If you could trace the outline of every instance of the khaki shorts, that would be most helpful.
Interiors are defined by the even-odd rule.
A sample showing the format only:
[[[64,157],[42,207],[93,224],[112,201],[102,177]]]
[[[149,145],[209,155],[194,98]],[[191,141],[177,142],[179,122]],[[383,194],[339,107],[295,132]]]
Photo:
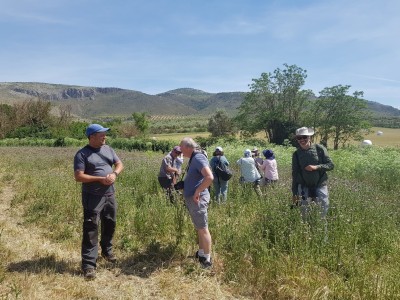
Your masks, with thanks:
[[[210,194],[207,193],[200,196],[200,200],[198,204],[198,206],[193,200],[193,196],[187,197],[185,197],[185,203],[191,217],[193,223],[196,229],[200,229],[207,228],[208,226],[208,210],[207,212],[209,201],[210,203]]]

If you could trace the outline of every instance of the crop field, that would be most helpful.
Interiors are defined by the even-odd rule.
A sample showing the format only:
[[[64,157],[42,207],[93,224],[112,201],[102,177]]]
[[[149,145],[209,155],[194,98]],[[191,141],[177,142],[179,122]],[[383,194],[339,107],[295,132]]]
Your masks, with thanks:
[[[365,139],[371,140],[372,144],[378,146],[382,146],[400,147],[400,129],[384,128],[375,127],[371,128],[371,132],[365,135],[364,138]],[[197,132],[195,133],[174,133],[166,134],[168,133],[160,134],[154,134],[152,135],[155,139],[166,140],[172,139],[178,141],[189,134],[195,137],[199,136],[206,137],[210,136],[210,132]],[[256,137],[261,139],[265,139],[265,132],[261,132],[256,135]],[[361,141],[351,141],[350,144],[353,145],[360,145]],[[382,134],[378,136],[378,132],[382,132]]]
[[[254,145],[221,145],[235,173],[229,184],[227,204],[221,205],[211,202],[209,210],[209,226],[213,239],[213,271],[201,270],[193,256],[196,250],[195,232],[182,201],[174,205],[167,201],[156,179],[163,154],[151,152],[129,152],[116,149],[126,168],[116,182],[117,197],[119,204],[115,248],[119,261],[116,265],[110,265],[100,259],[97,280],[85,283],[80,272],[80,252],[82,215],[80,185],[74,181],[72,163],[77,147],[61,148],[39,147],[0,147],[0,190],[2,199],[0,217],[0,298],[11,299],[269,299],[400,299],[400,208],[398,204],[400,185],[400,149],[396,147],[352,147],[329,152],[336,166],[329,174],[330,207],[326,231],[315,207],[308,222],[303,223],[298,208],[291,209],[290,175],[292,147],[271,146],[277,157],[280,179],[277,184],[263,190],[264,195],[259,199],[251,187],[238,184],[240,174],[235,163],[245,149]]]
[[[372,141],[373,145],[383,146],[387,146],[400,147],[400,129],[384,128],[373,127],[372,132],[366,135],[364,138]],[[381,132],[381,134],[378,133]]]

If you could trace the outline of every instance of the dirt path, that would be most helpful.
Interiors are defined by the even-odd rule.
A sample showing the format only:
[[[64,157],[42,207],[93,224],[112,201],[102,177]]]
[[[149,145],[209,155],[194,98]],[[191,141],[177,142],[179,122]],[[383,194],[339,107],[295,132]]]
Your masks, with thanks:
[[[108,265],[104,262],[100,263],[98,268],[97,277],[94,281],[85,281],[79,269],[80,261],[79,249],[70,250],[64,245],[58,244],[46,239],[39,229],[26,226],[20,211],[23,210],[12,206],[12,200],[15,195],[11,183],[5,183],[0,188],[0,244],[3,251],[1,265],[5,266],[4,278],[0,278],[0,299],[237,299],[227,291],[223,290],[215,277],[202,274],[189,277],[184,275],[179,266],[166,269],[161,269],[154,272],[147,278],[131,275],[121,271],[121,267]]]

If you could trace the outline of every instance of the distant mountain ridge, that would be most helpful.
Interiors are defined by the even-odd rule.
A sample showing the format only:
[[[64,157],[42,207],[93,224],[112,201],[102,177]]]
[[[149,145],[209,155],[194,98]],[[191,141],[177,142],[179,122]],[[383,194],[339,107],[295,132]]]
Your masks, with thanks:
[[[94,118],[107,116],[124,117],[130,116],[134,112],[147,112],[152,115],[208,115],[214,112],[218,109],[224,109],[227,113],[232,115],[236,113],[237,109],[244,99],[246,92],[233,92],[211,93],[190,88],[181,88],[164,92],[156,95],[151,95],[137,91],[124,89],[113,87],[90,87],[69,85],[27,82],[9,82],[7,83],[0,83],[0,103],[5,103],[10,104],[24,101],[30,99],[40,99],[52,102],[56,108],[61,105],[68,104],[71,106],[71,112],[78,117],[85,118]],[[381,104],[371,101],[367,101],[368,106],[375,116],[384,116],[395,117],[400,116],[400,110],[393,107]]]

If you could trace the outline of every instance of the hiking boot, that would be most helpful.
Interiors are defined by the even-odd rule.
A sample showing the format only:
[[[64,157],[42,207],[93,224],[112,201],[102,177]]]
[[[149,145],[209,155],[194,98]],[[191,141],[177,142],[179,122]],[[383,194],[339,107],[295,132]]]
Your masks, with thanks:
[[[83,271],[84,275],[84,279],[87,280],[92,280],[96,278],[96,272],[94,268],[89,268],[84,270]]]
[[[210,261],[207,261],[205,257],[199,256],[198,251],[195,254],[195,258],[197,258],[200,263],[201,267],[204,269],[208,269],[212,267],[212,262],[211,258]]]
[[[112,254],[107,255],[103,253],[102,252],[102,257],[107,261],[112,263],[116,263],[117,261],[117,259],[115,255],[111,253]]]
[[[210,269],[212,266],[212,262],[210,258],[210,261],[207,261],[205,257],[201,257],[200,255],[199,259],[199,263],[200,261],[201,268],[206,269]]]

